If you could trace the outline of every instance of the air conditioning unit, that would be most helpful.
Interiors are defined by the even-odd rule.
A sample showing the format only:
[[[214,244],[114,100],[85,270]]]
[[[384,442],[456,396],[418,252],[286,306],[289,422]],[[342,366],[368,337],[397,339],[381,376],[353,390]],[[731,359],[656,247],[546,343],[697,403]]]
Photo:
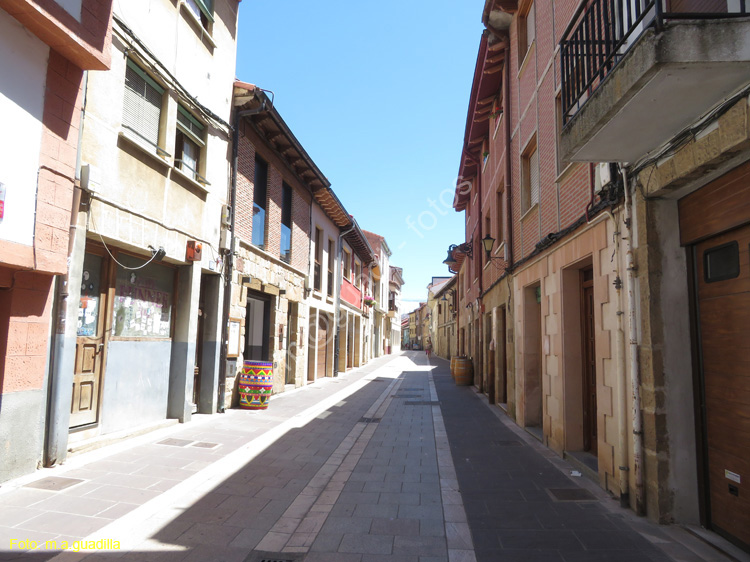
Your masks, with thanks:
[[[594,192],[598,193],[612,182],[616,172],[615,168],[615,164],[606,162],[602,163],[598,163],[595,167],[595,173]]]
[[[222,208],[221,220],[221,224],[228,227],[231,226],[232,208],[228,205],[223,205]]]

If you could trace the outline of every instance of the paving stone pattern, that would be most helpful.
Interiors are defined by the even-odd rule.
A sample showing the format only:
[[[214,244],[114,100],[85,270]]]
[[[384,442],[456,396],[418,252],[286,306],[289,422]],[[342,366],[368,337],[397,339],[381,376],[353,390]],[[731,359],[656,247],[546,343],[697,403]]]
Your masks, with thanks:
[[[554,466],[533,447],[520,441],[518,435],[498,419],[478,398],[473,388],[456,386],[450,376],[448,364],[438,360],[434,376],[435,385],[441,405],[464,505],[473,539],[476,557],[479,562],[665,562],[672,560],[596,501],[556,501],[549,490],[579,490],[592,500],[592,495]]]
[[[606,494],[596,487],[586,490],[561,469],[565,463],[485,403],[473,388],[454,386],[446,362],[414,351],[379,359],[342,377],[319,382],[275,398],[266,412],[230,411],[135,439],[118,447],[80,456],[66,466],[0,487],[0,561],[21,560],[67,562],[251,562],[272,561],[315,562],[600,562],[725,561],[715,553],[690,553],[654,524],[608,507]],[[117,539],[124,545],[120,550],[67,552],[42,547],[34,551],[7,548],[12,539],[43,541]]]

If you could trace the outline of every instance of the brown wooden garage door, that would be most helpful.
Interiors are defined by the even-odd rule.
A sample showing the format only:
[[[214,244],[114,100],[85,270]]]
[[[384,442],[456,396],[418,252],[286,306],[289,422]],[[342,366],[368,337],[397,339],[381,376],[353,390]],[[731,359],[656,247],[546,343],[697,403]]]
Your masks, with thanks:
[[[697,271],[698,307],[704,393],[707,458],[707,473],[711,523],[713,527],[750,546],[750,225],[706,240],[696,245],[695,258]]]

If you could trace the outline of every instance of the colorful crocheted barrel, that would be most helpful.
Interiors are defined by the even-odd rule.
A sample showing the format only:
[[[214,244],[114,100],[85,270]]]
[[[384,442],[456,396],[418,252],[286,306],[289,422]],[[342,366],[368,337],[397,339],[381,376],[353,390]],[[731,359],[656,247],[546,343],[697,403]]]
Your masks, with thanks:
[[[271,397],[273,386],[273,362],[248,361],[244,361],[239,383],[240,407],[245,409],[258,410],[266,410]]]

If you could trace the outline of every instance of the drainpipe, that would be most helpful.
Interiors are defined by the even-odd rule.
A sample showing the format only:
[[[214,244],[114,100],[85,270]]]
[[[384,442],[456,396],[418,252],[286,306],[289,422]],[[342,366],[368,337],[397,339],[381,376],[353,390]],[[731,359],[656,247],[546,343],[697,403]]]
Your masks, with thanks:
[[[631,198],[626,170],[621,166],[621,172],[624,184],[625,200],[625,226],[628,230],[628,234],[625,238],[626,244],[626,261],[629,316],[629,341],[630,379],[633,402],[632,408],[633,456],[633,465],[635,473],[636,497],[635,509],[637,514],[641,515],[645,513],[643,474],[643,430],[640,391],[640,378],[636,318],[635,285],[635,270],[632,241],[634,234],[632,222],[634,199]]]
[[[263,112],[266,108],[265,95],[260,106],[254,109],[242,111],[235,110],[233,127],[231,181],[229,201],[231,216],[230,227],[232,236],[229,251],[226,257],[223,303],[222,323],[222,344],[220,348],[218,403],[217,412],[225,413],[226,380],[227,376],[227,343],[229,339],[229,319],[231,300],[234,255],[233,251],[235,239],[237,175],[238,161],[239,127],[242,118]]]
[[[338,376],[339,368],[339,357],[340,327],[339,323],[340,317],[340,297],[342,281],[342,268],[341,257],[343,249],[343,237],[355,229],[356,225],[353,218],[351,227],[339,234],[337,245],[337,267],[334,315],[335,330],[334,345],[334,369],[333,376]]]
[[[76,307],[80,296],[79,281],[71,285],[71,270],[74,266],[74,255],[76,251],[76,239],[78,212],[81,202],[82,191],[80,186],[74,186],[70,218],[68,252],[68,267],[65,274],[56,276],[54,286],[55,296],[52,317],[53,326],[49,347],[50,361],[48,369],[49,379],[47,410],[47,420],[45,426],[43,465],[47,468],[66,461],[70,420],[73,373],[75,369],[76,335],[77,331],[75,320],[77,312],[69,305],[71,300]],[[83,72],[83,96],[77,146],[76,173],[80,181],[81,159],[81,150],[84,127],[87,96],[88,70]]]

